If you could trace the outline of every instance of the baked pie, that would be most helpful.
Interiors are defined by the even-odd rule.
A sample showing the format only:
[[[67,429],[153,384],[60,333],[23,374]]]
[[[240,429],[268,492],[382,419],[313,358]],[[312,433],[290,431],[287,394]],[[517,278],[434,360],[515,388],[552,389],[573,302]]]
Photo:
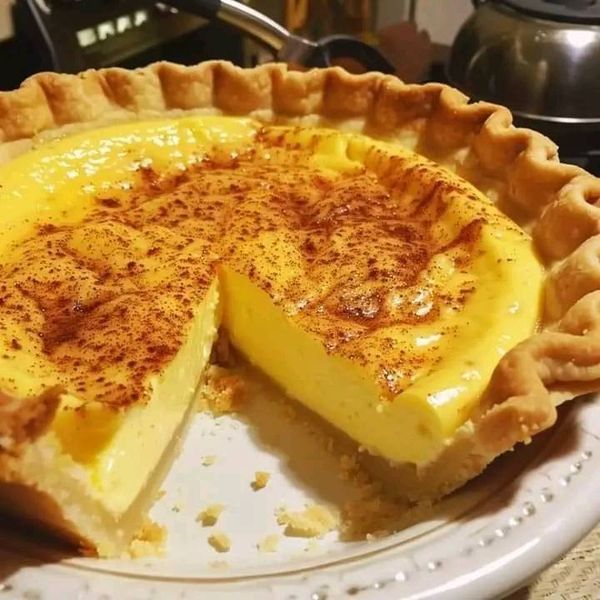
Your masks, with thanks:
[[[0,245],[0,505],[2,510],[37,522],[101,556],[119,555],[134,535],[194,413],[194,401],[220,327],[235,347],[292,396],[371,452],[396,466],[398,489],[410,499],[441,497],[478,474],[497,456],[554,424],[559,403],[600,387],[599,180],[576,167],[559,164],[555,144],[535,132],[514,128],[509,110],[489,103],[470,103],[460,92],[440,84],[408,85],[383,74],[351,75],[337,68],[296,72],[278,64],[244,70],[221,61],[186,67],[162,62],[136,71],[113,68],[74,75],[40,74],[29,79],[16,91],[0,93]]]

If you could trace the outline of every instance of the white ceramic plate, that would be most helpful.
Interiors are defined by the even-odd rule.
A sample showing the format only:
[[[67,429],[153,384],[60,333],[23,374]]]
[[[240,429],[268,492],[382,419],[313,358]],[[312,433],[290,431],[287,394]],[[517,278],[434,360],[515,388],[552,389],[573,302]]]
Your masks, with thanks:
[[[251,599],[326,600],[337,598],[385,600],[389,598],[481,599],[500,597],[521,586],[585,535],[600,519],[600,398],[588,399],[561,411],[560,424],[531,444],[499,460],[486,473],[436,508],[424,521],[386,538],[368,542],[341,542],[334,531],[316,542],[281,535],[276,553],[259,553],[255,544],[269,534],[283,533],[273,514],[280,505],[295,509],[310,501],[340,505],[357,490],[339,478],[337,458],[324,452],[321,440],[302,425],[289,421],[274,389],[263,385],[253,392],[255,397],[242,417],[197,415],[181,454],[164,485],[166,492],[153,508],[151,516],[169,530],[166,557],[131,561],[64,558],[49,544],[4,531],[0,537],[0,600],[16,598],[31,600],[106,600],[200,598],[207,600]],[[227,506],[216,527],[206,528],[195,522],[199,510],[215,501]],[[206,540],[213,528],[227,533],[232,543],[230,552],[218,554]],[[268,487],[254,492],[250,486],[256,469],[272,473]],[[202,465],[205,456],[215,456],[212,466]]]

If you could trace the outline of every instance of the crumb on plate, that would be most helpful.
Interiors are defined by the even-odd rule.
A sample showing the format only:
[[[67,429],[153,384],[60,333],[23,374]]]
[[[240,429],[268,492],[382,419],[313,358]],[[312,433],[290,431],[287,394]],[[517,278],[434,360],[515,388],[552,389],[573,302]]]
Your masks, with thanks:
[[[158,524],[146,517],[140,529],[130,544],[126,555],[131,558],[135,559],[153,556],[163,556],[167,533],[166,528]]]
[[[254,479],[251,484],[252,490],[257,491],[266,487],[270,479],[270,473],[263,471],[256,471]]]
[[[229,537],[225,534],[221,532],[215,532],[208,537],[208,542],[217,552],[222,553],[229,552],[231,545]]]
[[[275,534],[270,534],[261,539],[257,545],[259,552],[264,553],[269,553],[276,552],[279,541],[279,535]]]
[[[216,503],[207,506],[206,508],[199,512],[195,520],[203,525],[201,526],[207,527],[215,525],[217,521],[224,509],[224,505]]]
[[[320,537],[333,530],[339,525],[339,515],[325,505],[312,504],[299,511],[290,511],[285,508],[280,508],[276,511],[277,523],[281,526],[285,526],[284,535],[292,537],[302,537],[307,538]]]

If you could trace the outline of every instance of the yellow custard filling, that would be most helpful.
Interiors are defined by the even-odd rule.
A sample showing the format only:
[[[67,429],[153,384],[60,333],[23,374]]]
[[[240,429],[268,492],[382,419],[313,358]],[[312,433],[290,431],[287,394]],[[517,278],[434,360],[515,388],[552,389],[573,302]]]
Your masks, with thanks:
[[[0,383],[14,395],[28,396],[58,382],[68,390],[52,430],[67,453],[88,470],[92,484],[113,512],[124,511],[138,494],[188,410],[219,325],[227,331],[234,345],[290,394],[370,450],[394,462],[423,463],[433,459],[456,430],[467,421],[501,355],[536,329],[543,273],[528,236],[468,183],[412,152],[359,135],[315,129],[265,128],[249,119],[226,117],[190,117],[124,124],[49,141],[0,169],[2,305]]]

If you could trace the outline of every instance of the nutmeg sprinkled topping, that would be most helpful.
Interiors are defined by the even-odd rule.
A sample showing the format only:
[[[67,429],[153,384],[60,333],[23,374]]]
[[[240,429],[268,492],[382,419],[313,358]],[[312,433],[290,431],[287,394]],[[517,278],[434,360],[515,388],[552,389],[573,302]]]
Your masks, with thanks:
[[[217,149],[176,175],[159,173],[150,166],[139,167],[131,190],[110,191],[94,197],[94,208],[80,224],[56,226],[50,223],[38,227],[35,234],[20,244],[0,267],[0,335],[10,322],[28,323],[24,339],[11,339],[6,352],[18,352],[25,346],[55,366],[62,384],[80,397],[122,407],[145,397],[148,376],[166,366],[182,344],[187,326],[221,263],[246,275],[302,327],[319,337],[327,350],[375,367],[384,395],[399,393],[428,359],[436,341],[425,344],[416,352],[397,347],[394,332],[436,320],[444,311],[460,311],[477,286],[468,269],[490,214],[483,210],[475,217],[445,219],[454,195],[471,193],[469,188],[426,161],[386,156],[375,148],[362,163],[354,162],[340,172],[322,167],[313,161],[321,137],[306,145],[289,140],[285,131],[266,128],[257,134],[253,147],[230,155]],[[464,274],[462,286],[444,289],[448,269]]]

